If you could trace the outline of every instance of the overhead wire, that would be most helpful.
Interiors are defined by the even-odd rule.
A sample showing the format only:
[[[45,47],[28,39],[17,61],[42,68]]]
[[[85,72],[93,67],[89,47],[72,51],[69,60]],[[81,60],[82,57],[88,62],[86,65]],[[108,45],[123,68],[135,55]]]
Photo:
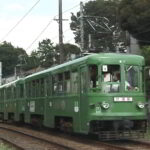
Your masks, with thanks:
[[[4,38],[1,38],[0,43],[2,43],[6,38],[7,37],[11,34],[14,30],[26,17],[37,5],[40,1],[41,0],[38,0],[28,11],[14,26],[2,37]],[[26,50],[27,50],[32,47],[32,46],[39,38],[45,31],[50,25],[53,21],[53,19],[49,21],[49,22],[38,35],[33,41],[27,48]],[[79,6],[80,4],[74,6],[73,7],[68,9],[64,11],[63,10],[63,14],[64,14],[69,11]],[[84,3],[88,1],[90,0],[85,0]],[[58,16],[57,14],[55,17],[54,15],[54,18]],[[68,28],[67,30],[69,30]]]
[[[36,40],[32,40],[34,41],[25,49],[27,50],[32,47],[32,46],[40,37],[46,30],[50,25],[53,21],[55,19],[52,19],[44,28],[38,35],[35,39]],[[61,14],[64,14],[69,11],[81,5],[80,4],[73,6],[73,7],[68,9],[62,12],[64,13]],[[86,0],[82,2],[84,2],[84,3],[90,0]],[[57,17],[59,15],[55,15],[53,18]],[[58,37],[53,37],[55,38],[59,37],[57,36]]]
[[[16,27],[23,21],[26,17],[37,5],[40,1],[41,0],[38,0],[27,12],[14,26],[2,37],[4,38],[1,38],[0,43],[2,43],[6,38],[7,37],[11,34]]]
[[[33,41],[26,49],[27,50],[32,47],[32,46],[39,38],[45,31],[53,21],[52,19],[45,27],[38,35]]]
[[[65,33],[71,30],[70,29],[69,27],[68,29],[67,29],[62,33]],[[53,40],[59,37],[57,36],[59,35],[52,37]]]

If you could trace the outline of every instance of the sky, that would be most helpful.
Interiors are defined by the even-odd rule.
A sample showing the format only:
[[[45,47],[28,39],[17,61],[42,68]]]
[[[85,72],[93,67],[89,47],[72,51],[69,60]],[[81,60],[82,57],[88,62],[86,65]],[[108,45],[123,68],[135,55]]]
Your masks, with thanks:
[[[0,44],[4,41],[11,42],[12,46],[19,47],[25,49],[28,54],[30,54],[32,50],[33,50],[37,49],[38,45],[38,43],[47,38],[51,39],[53,43],[58,43],[58,22],[53,20],[58,18],[58,0],[5,0],[1,0],[0,3]],[[81,0],[62,0],[63,6],[63,17],[64,19],[68,19],[67,21],[63,21],[63,29],[64,43],[74,43],[74,37],[72,32],[70,29],[70,20],[71,12],[75,13],[80,10],[80,5],[79,5]],[[44,29],[49,24],[48,28],[43,33],[38,39],[38,36]],[[36,6],[29,13],[29,11],[36,3]],[[89,0],[83,0],[83,2],[87,2]],[[28,16],[24,17],[27,13],[28,12]],[[14,29],[14,27],[18,22],[18,24]]]

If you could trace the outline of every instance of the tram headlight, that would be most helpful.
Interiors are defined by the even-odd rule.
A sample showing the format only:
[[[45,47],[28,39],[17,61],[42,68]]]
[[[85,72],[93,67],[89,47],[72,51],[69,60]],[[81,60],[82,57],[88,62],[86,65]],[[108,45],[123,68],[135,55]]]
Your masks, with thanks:
[[[143,109],[145,107],[144,103],[140,102],[137,104],[140,109]]]
[[[102,102],[101,106],[103,107],[101,108],[108,109],[110,106],[110,104],[106,102]]]

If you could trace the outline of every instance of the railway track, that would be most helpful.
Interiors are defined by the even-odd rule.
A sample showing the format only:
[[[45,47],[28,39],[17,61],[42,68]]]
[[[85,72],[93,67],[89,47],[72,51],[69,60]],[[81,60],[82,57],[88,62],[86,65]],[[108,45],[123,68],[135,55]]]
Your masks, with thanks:
[[[13,125],[10,125],[1,123],[0,126],[0,138],[5,140],[11,143],[16,146],[22,150],[58,150],[107,150],[149,150],[150,148],[150,143],[143,142],[139,141],[121,141],[103,142],[92,140],[86,138],[82,138],[70,136],[56,134],[49,134],[38,131],[33,130],[22,127],[17,127]]]
[[[128,150],[150,150],[150,142],[141,141],[137,140],[124,140],[120,141],[113,141],[108,143],[115,145],[119,147],[122,147]]]
[[[14,147],[18,150],[70,150],[70,148],[64,146],[56,143],[48,142],[45,140],[43,140],[39,138],[37,138],[28,134],[24,134],[20,132],[18,132],[12,129],[0,128],[0,138],[8,143]]]

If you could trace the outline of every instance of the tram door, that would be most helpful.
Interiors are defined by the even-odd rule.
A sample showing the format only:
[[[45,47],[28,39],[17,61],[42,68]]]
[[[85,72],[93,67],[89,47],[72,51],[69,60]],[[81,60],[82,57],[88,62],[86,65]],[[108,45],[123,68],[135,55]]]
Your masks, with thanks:
[[[87,83],[88,79],[87,81],[88,68],[86,66],[81,68],[80,69],[80,114],[81,126],[81,130],[84,131],[82,132],[87,131],[87,120],[88,118],[87,119],[88,114],[87,116],[88,110],[88,102],[87,91],[88,87],[87,89],[88,81]]]
[[[150,125],[150,67],[145,67],[145,86],[146,90],[145,88],[146,92],[146,98],[148,102],[148,122]]]

